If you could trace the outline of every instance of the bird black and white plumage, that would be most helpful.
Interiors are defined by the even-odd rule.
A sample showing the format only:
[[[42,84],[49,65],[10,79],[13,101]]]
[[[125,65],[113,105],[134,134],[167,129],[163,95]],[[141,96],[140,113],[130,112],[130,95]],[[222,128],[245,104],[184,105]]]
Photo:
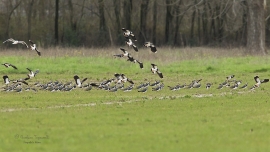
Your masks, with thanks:
[[[230,80],[236,76],[234,75],[230,75],[226,77],[227,82],[229,80]]]
[[[127,61],[133,62],[134,63],[138,63],[141,69],[143,69],[143,63],[139,61],[136,59],[135,59],[130,55],[128,55],[128,57]]]
[[[6,85],[10,83],[9,77],[6,75],[4,75],[3,78],[4,82]]]
[[[27,68],[26,69],[31,73],[27,74],[27,75],[29,79],[35,77],[37,73],[38,75],[39,71],[40,70],[36,70],[34,73],[31,69]]]
[[[212,85],[212,83],[206,83],[206,89],[210,89],[210,88]]]
[[[247,88],[248,84],[247,82],[246,84],[245,84],[239,88],[242,89]]]
[[[223,84],[219,84],[218,88],[216,89],[222,89],[224,85]]]
[[[27,85],[29,84],[26,82],[27,78],[23,79],[12,80],[12,83],[23,83]],[[4,82],[6,85],[10,84],[11,81],[7,75],[5,75],[3,76]]]
[[[160,72],[157,66],[158,65],[156,65],[152,63],[151,65],[152,65],[151,71],[154,75],[155,74],[157,73],[160,78],[163,78],[163,76],[162,72]]]
[[[164,88],[164,84],[162,83],[156,87],[152,88],[152,91],[159,91],[163,89]]]
[[[125,44],[126,43],[129,47],[132,46],[135,51],[138,52],[138,48],[137,47],[132,41],[130,38],[126,38]]]
[[[30,48],[31,50],[35,50],[39,56],[41,56],[41,52],[37,49],[36,45],[33,41],[29,40],[29,41],[31,44],[30,43]]]
[[[149,87],[145,87],[140,90],[138,90],[138,92],[142,92],[143,93],[147,92],[148,88]]]
[[[269,79],[261,79],[260,81],[259,76],[255,76],[254,79],[256,83],[254,86],[257,87],[259,87],[261,83],[264,83],[269,82]]]
[[[146,47],[150,47],[150,48],[153,53],[157,53],[157,51],[156,47],[153,43],[149,42],[145,42],[144,46]]]
[[[85,78],[81,81],[78,75],[75,75],[74,78],[75,82],[77,86],[77,87],[81,88],[83,83],[84,82],[88,79],[86,78]]]
[[[13,81],[13,83],[23,83],[27,85],[29,84],[25,81],[29,79],[27,78],[23,78],[25,79],[18,79]]]
[[[28,49],[28,45],[23,41],[13,40],[15,39],[12,38],[8,39],[2,43],[11,42],[13,43],[11,44],[22,44],[26,46]]]
[[[132,31],[128,30],[124,28],[122,28],[123,34],[126,38],[131,38],[135,41],[137,41],[137,40],[135,36]]]
[[[116,82],[116,83],[120,84],[121,83],[129,82],[129,83],[133,84],[135,83],[124,75],[126,74],[122,74],[116,73],[114,74]]]
[[[5,64],[1,64],[3,65],[7,68],[11,67],[15,69],[17,69],[17,67],[9,63],[3,63]]]
[[[120,57],[126,57],[124,56],[128,57],[130,55],[124,48],[120,48],[120,50],[124,53],[122,54],[117,54],[113,56]]]

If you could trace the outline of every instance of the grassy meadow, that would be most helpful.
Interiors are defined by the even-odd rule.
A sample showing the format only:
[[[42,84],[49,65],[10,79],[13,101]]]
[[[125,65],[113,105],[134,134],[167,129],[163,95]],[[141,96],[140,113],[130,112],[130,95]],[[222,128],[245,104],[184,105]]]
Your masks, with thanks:
[[[144,69],[140,69],[138,64],[127,62],[125,58],[116,58],[112,55],[123,53],[117,48],[51,48],[49,49],[40,49],[42,56],[38,57],[36,53],[28,50],[14,50],[4,49],[0,51],[0,61],[14,64],[19,69],[0,67],[0,75],[7,75],[11,79],[25,78],[28,72],[26,68],[34,70],[39,69],[40,71],[35,78],[28,80],[29,86],[33,86],[34,82],[46,83],[50,81],[70,82],[75,83],[73,77],[76,73],[81,78],[88,78],[86,83],[100,82],[114,77],[114,73],[123,73],[135,83],[135,87],[140,84],[148,81],[152,83],[159,79],[165,86],[160,92],[152,91],[150,86],[146,93],[137,92],[135,88],[130,92],[124,92],[120,90],[116,92],[110,92],[93,88],[90,92],[77,88],[69,92],[53,92],[41,90],[37,92],[30,91],[18,93],[0,91],[0,126],[1,130],[0,139],[0,151],[118,151],[174,151],[227,152],[231,151],[260,152],[270,151],[270,116],[270,83],[266,83],[252,91],[248,88],[255,84],[253,77],[259,75],[261,79],[270,78],[270,56],[250,56],[245,54],[243,49],[184,48],[158,48],[158,52],[154,54],[148,49],[139,49],[138,53],[131,49],[127,49],[134,58],[144,63]],[[226,76],[235,74],[235,80],[242,80],[242,85],[248,82],[248,87],[244,89],[232,89],[228,88],[216,89],[220,83],[225,82]],[[177,84],[188,84],[195,79],[201,79],[202,88],[182,89],[171,92],[167,86],[173,86]],[[163,80],[150,72],[151,63],[157,64],[164,76]],[[204,85],[208,82],[214,84],[208,91]],[[5,86],[2,79],[1,88]]]

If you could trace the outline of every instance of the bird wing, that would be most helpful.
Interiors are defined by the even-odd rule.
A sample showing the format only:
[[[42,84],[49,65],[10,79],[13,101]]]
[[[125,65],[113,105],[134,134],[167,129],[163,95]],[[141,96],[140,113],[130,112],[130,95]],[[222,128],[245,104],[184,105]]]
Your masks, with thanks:
[[[265,79],[261,80],[261,83],[264,83],[269,82],[269,79]]]
[[[88,79],[86,78],[84,78],[81,82],[81,84]]]
[[[134,34],[132,32],[130,35],[134,41],[138,41],[137,40]]]
[[[133,44],[132,46],[135,51],[138,52],[138,50],[137,46]]]
[[[34,74],[35,75],[39,73],[39,70],[36,70]]]
[[[124,48],[120,48],[121,51],[123,51],[123,53],[127,53],[127,52]]]
[[[153,45],[154,46],[150,46],[151,50],[153,53],[157,53],[157,50],[155,46]]]
[[[157,75],[158,74],[160,78],[163,78],[163,74],[159,71],[157,71]]]
[[[132,80],[128,79],[127,80],[128,82],[132,84],[134,84],[134,82]]]
[[[35,46],[35,50],[39,56],[41,56],[41,52],[37,50],[37,48]]]
[[[15,69],[17,69],[17,67],[11,64],[8,64]]]
[[[120,57],[120,58],[124,56],[123,54],[116,54],[118,55],[114,55],[112,56]]]
[[[35,43],[33,41],[29,40],[29,42],[35,46]]]
[[[138,61],[137,61],[139,64],[141,69],[143,69],[143,63]]]
[[[28,68],[25,68],[30,72],[32,72],[32,70]]]
[[[8,42],[12,42],[16,41],[12,38],[8,39],[2,43]]]
[[[18,42],[24,45],[28,48],[28,46],[24,41],[20,41]]]

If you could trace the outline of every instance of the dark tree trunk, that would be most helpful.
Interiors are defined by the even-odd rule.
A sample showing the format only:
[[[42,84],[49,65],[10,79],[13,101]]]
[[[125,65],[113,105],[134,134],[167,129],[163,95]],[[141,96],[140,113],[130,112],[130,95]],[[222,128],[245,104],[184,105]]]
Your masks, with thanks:
[[[179,0],[178,4],[175,6],[175,12],[177,16],[176,17],[175,22],[175,26],[174,39],[174,43],[172,44],[176,45],[179,44],[178,41],[178,37],[179,29],[183,16],[182,14],[180,17],[180,7],[182,4],[182,0]]]
[[[140,31],[139,38],[139,42],[142,43],[145,41],[146,41],[147,37],[146,32],[147,34],[146,30],[147,16],[147,12],[148,8],[149,0],[142,0],[141,4],[140,17]]]
[[[167,3],[166,9],[167,7],[166,12],[166,16],[165,31],[165,43],[168,44],[170,39],[170,31],[172,19],[173,17],[171,13],[172,5],[171,6],[172,0],[166,0],[166,5]]]
[[[16,8],[20,5],[22,0],[21,0],[17,3],[16,3],[14,7],[12,5],[12,1],[9,1],[10,3],[11,8],[12,6],[11,11],[8,12],[7,23],[5,34],[5,37],[8,38],[9,38],[9,32],[10,20],[13,13]]]
[[[68,0],[68,4],[70,13],[70,22],[71,30],[74,32],[76,32],[77,28],[77,21],[74,17],[74,12],[72,0]]]
[[[120,42],[122,37],[121,27],[122,29],[121,25],[120,18],[120,0],[115,0],[113,1],[114,5],[114,11],[116,19],[116,23],[117,31],[116,29],[117,33],[117,42]]]
[[[100,20],[99,25],[99,29],[101,32],[105,32],[106,30],[105,16],[104,11],[104,0],[99,0],[99,12],[100,18],[99,22]]]
[[[194,46],[195,44],[194,32],[195,18],[196,14],[196,10],[194,7],[194,10],[192,14],[191,22],[190,35],[189,44],[190,46]],[[195,0],[194,3],[196,6],[197,1]]]
[[[264,55],[268,52],[266,52],[265,43],[265,20],[264,15],[265,9],[264,4],[264,0],[247,0],[248,9],[247,20],[247,52],[251,54],[257,54]]]
[[[108,45],[108,41],[109,37],[108,38],[109,33],[108,35],[107,30],[108,32],[105,20],[104,5],[104,0],[100,0],[98,1],[99,3],[99,35],[98,40],[102,46]],[[110,30],[109,31],[110,33]],[[112,42],[111,43],[112,45]]]
[[[202,25],[203,39],[203,43],[204,45],[208,44],[209,40],[208,31],[208,15],[207,2],[208,4],[207,0],[204,0],[204,4],[202,16]]]
[[[246,1],[242,1],[243,7],[244,7],[243,11],[244,9],[242,20],[241,36],[240,34],[241,37],[240,42],[243,46],[246,46],[247,42],[247,3]]]
[[[208,3],[208,7],[210,11],[211,17],[210,34],[209,32],[210,38],[210,39],[215,41],[216,39],[216,34],[215,19],[215,15],[210,3]]]
[[[153,29],[152,34],[152,41],[155,45],[156,43],[156,34],[157,20],[157,1],[155,0],[153,3],[153,24],[152,31]]]
[[[59,0],[55,0],[55,45],[58,45],[59,41],[58,36],[58,25],[59,11]]]
[[[201,43],[201,17],[200,10],[198,10],[197,20],[198,18],[197,23],[198,26],[197,29],[198,41],[198,45],[202,44]]]
[[[29,4],[28,13],[27,21],[28,25],[27,39],[30,40],[31,38],[31,26],[32,16],[32,12],[33,8],[34,0],[31,0]]]
[[[125,28],[131,30],[131,22],[132,8],[132,0],[124,0],[124,14]]]

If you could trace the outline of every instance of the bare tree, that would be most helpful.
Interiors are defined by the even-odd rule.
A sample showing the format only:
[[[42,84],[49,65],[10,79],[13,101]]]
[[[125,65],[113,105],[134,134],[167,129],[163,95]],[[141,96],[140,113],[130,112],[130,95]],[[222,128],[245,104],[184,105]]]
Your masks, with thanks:
[[[123,15],[124,13],[125,28],[130,29],[131,29],[132,10],[132,0],[124,0],[124,11]]]
[[[116,29],[117,33],[117,40],[120,41],[122,37],[121,30],[120,14],[120,0],[113,0],[114,8],[114,12],[116,20],[116,24],[117,30]]]
[[[152,41],[155,45],[156,43],[156,36],[157,22],[157,1],[155,0],[153,2],[153,19],[152,34]]]
[[[55,45],[58,45],[59,40],[58,33],[58,25],[59,11],[59,0],[55,0]]]
[[[6,29],[5,34],[4,34],[6,38],[9,37],[9,33],[10,21],[12,15],[15,9],[21,4],[22,0],[18,1],[17,0],[15,4],[13,7],[12,1],[8,0],[7,0],[8,6],[8,8],[11,8],[6,10],[8,10],[7,15],[7,19],[6,24],[7,22]]]
[[[147,16],[147,12],[148,8],[149,0],[142,0],[140,10],[140,31],[139,38],[140,42],[142,42],[146,40],[147,39],[146,34],[147,36],[146,30]]]
[[[264,55],[268,52],[266,52],[265,43],[265,18],[264,13],[265,11],[264,0],[246,0],[247,2],[248,7],[247,22],[247,49],[248,53],[253,54],[259,54]]]

